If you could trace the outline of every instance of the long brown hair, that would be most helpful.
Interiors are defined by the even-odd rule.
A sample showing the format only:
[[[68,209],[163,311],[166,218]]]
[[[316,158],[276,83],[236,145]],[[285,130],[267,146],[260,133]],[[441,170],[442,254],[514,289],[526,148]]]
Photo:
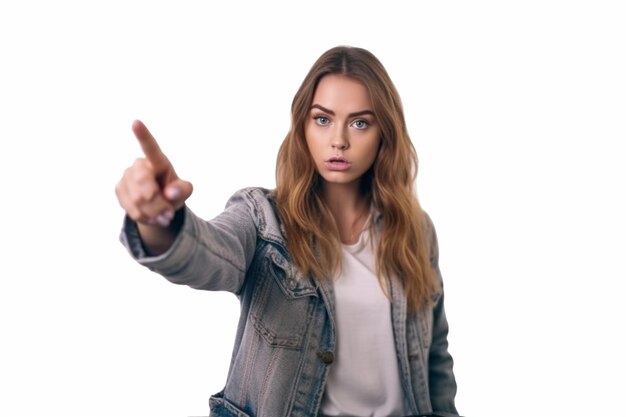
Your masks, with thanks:
[[[375,209],[383,215],[383,225],[376,257],[377,273],[383,289],[388,294],[387,278],[394,276],[400,280],[404,288],[410,309],[415,310],[429,303],[438,287],[430,262],[429,250],[425,235],[425,216],[418,202],[415,190],[415,181],[417,173],[417,155],[408,134],[400,97],[385,68],[372,53],[362,48],[339,46],[326,51],[313,65],[294,97],[291,109],[291,128],[279,149],[276,168],[276,198],[280,216],[285,229],[289,254],[296,267],[305,275],[311,274],[318,279],[327,279],[340,265],[340,242],[338,228],[330,211],[321,196],[321,177],[317,172],[305,139],[304,129],[317,85],[324,76],[331,74],[345,75],[363,83],[369,92],[375,115],[381,129],[381,145],[375,161],[362,180],[363,192],[369,196]]]

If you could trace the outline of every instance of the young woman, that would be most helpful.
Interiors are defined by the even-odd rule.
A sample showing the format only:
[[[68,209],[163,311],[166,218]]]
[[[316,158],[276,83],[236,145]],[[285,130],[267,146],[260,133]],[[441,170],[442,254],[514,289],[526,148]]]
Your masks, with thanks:
[[[407,131],[399,95],[382,64],[366,49],[339,46],[325,52],[314,64],[296,94],[292,104],[292,125],[277,155],[276,189],[248,188],[233,194],[223,213],[210,221],[201,220],[184,203],[193,190],[191,184],[180,179],[146,127],[139,120],[132,126],[145,155],[128,168],[116,188],[117,198],[127,214],[121,239],[138,262],[174,282],[200,289],[232,291],[240,298],[241,312],[226,388],[210,398],[211,416],[401,416],[413,414],[457,415],[454,402],[456,386],[447,339],[448,325],[445,316],[435,228],[414,195],[417,158]]]

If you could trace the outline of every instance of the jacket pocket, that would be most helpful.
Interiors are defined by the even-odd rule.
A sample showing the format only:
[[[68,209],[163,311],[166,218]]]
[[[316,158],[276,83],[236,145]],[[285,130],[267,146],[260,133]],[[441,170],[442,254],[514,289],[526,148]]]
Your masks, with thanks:
[[[317,290],[311,281],[298,275],[293,266],[276,248],[268,245],[265,255],[260,263],[255,287],[251,303],[250,318],[257,333],[271,346],[293,349],[300,349],[303,344],[308,326],[317,300]]]

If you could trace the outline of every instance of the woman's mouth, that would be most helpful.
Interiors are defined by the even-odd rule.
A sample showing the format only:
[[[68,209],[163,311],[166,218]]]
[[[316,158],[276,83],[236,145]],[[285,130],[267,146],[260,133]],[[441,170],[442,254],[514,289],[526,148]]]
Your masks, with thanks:
[[[325,161],[325,165],[329,170],[334,171],[343,171],[348,170],[351,166],[352,164],[342,157],[331,157]]]

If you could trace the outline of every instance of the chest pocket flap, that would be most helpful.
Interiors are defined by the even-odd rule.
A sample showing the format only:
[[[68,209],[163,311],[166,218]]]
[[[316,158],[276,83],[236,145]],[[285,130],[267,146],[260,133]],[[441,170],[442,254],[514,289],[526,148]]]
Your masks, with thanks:
[[[318,300],[317,289],[311,279],[305,278],[298,274],[293,266],[278,249],[268,245],[265,255],[259,264],[257,277],[251,305],[251,319],[257,332],[266,342],[275,347],[297,349],[301,348],[316,304]]]

